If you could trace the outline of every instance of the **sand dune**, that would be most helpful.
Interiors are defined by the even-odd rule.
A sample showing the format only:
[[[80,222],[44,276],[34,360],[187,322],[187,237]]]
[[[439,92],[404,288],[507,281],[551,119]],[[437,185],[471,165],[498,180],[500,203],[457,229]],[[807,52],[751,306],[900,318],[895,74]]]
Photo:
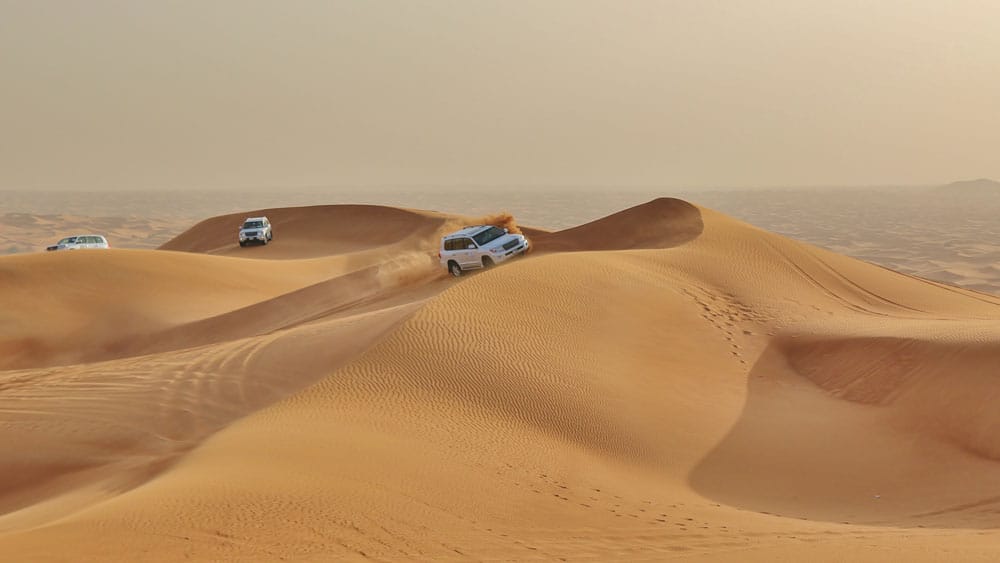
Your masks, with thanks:
[[[997,556],[998,482],[994,367],[1000,359],[1000,298],[899,273],[773,234],[678,199],[661,199],[560,232],[523,228],[536,244],[531,256],[457,281],[445,277],[433,256],[440,233],[478,218],[364,206],[269,209],[276,241],[267,247],[240,249],[231,240],[242,214],[205,220],[156,251],[85,252],[0,258],[0,289],[12,299],[0,315],[6,371],[0,371],[0,443],[9,454],[0,464],[0,551],[23,559],[458,560],[894,560],[993,559]]]
[[[940,189],[898,188],[841,189],[798,189],[691,191],[685,197],[764,229],[895,270],[988,293],[1000,294],[1000,272],[984,266],[996,263],[1000,247],[989,242],[1000,238],[995,218],[1000,212],[1000,195],[984,190],[962,190],[959,198],[953,185]],[[0,208],[9,212],[0,216],[0,254],[35,252],[67,234],[93,230],[107,235],[114,248],[156,248],[209,215],[227,214],[232,218],[215,241],[221,251],[234,251],[226,245],[234,224],[246,217],[246,209],[265,210],[269,208],[363,201],[402,208],[441,209],[466,212],[474,219],[495,213],[491,198],[481,198],[473,191],[452,189],[439,191],[387,190],[284,190],[280,192],[224,191],[83,193],[59,192],[3,192],[0,196]],[[520,223],[568,229],[657,196],[655,192],[594,190],[579,192],[571,201],[557,191],[543,190],[510,190],[503,193]],[[315,252],[303,247],[296,251],[305,255]],[[261,257],[278,251],[270,250],[257,253]]]
[[[984,267],[997,262],[1000,249],[993,241],[1000,240],[1000,224],[995,219],[1000,213],[1000,190],[967,189],[961,184],[935,189],[898,188],[890,189],[747,190],[690,195],[704,205],[733,215],[756,226],[847,255],[921,277],[996,294],[1000,293],[1000,276]]]
[[[433,236],[448,218],[442,215],[386,207],[362,205],[339,205],[276,209],[263,209],[211,218],[204,221],[161,246],[160,249],[216,254],[247,255],[246,250],[232,244],[245,217],[265,215],[271,220],[275,238],[283,243],[264,247],[253,247],[254,257],[276,259],[301,258],[351,253],[405,242],[434,247]]]
[[[645,205],[635,207],[583,225],[552,233],[532,233],[536,250],[545,251],[614,250],[661,248],[675,246],[691,240],[699,235],[703,227],[698,208],[679,199],[662,198]]]

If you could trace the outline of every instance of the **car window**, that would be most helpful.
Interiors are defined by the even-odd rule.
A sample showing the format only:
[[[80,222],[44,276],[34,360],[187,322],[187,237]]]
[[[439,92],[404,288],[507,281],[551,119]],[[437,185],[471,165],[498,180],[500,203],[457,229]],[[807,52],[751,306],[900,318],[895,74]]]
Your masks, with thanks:
[[[459,249],[467,249],[470,245],[474,244],[473,243],[472,239],[464,238],[463,239],[459,239]]]
[[[504,235],[505,231],[497,227],[492,227],[478,234],[473,237],[478,245],[483,245]]]

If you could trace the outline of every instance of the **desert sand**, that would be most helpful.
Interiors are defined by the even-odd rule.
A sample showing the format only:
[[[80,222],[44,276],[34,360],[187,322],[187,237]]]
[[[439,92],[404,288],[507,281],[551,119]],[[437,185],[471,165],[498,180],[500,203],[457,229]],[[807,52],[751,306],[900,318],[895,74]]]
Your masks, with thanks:
[[[529,256],[458,280],[446,276],[435,255],[439,235],[481,218],[379,206],[319,206],[260,210],[274,222],[274,243],[241,250],[232,239],[244,213],[208,218],[159,248],[17,254],[0,257],[0,405],[0,552],[9,560],[431,560],[992,561],[1000,557],[1000,479],[996,368],[1000,355],[1000,297],[891,270],[767,231],[702,206],[664,197],[564,231],[522,228],[535,244]]]
[[[977,180],[930,187],[800,188],[679,191],[673,195],[723,213],[760,228],[901,272],[978,291],[1000,294],[1000,192],[1000,182]],[[494,198],[482,198],[476,190],[445,188],[413,190],[387,187],[380,189],[294,189],[263,191],[198,190],[167,192],[144,190],[112,192],[0,191],[0,255],[40,251],[64,236],[94,232],[105,235],[115,248],[155,249],[206,217],[241,212],[248,209],[362,203],[479,216],[497,212]],[[582,188],[572,190],[497,188],[505,194],[505,207],[523,223],[559,230],[583,224],[664,195],[662,190],[633,190]]]

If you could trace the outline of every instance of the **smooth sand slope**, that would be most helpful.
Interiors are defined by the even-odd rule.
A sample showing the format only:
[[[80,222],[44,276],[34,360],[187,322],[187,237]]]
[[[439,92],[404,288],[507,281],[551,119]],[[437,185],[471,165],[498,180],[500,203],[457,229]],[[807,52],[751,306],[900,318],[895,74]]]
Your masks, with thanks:
[[[6,454],[0,467],[0,552],[22,559],[459,560],[927,560],[993,560],[1000,556],[1000,439],[996,438],[1000,333],[1000,298],[914,278],[779,237],[680,200],[662,199],[560,233],[525,229],[536,245],[529,257],[456,281],[435,265],[439,235],[476,219],[377,207],[346,206],[264,210],[276,225],[273,246],[241,249],[232,242],[241,215],[208,219],[156,251],[85,252],[0,258],[2,365],[0,373],[0,441]]]

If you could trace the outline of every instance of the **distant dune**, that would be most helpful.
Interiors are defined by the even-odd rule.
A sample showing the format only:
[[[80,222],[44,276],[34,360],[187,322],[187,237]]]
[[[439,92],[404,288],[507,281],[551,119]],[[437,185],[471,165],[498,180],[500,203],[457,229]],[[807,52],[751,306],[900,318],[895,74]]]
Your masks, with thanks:
[[[996,194],[1000,193],[1000,182],[991,179],[983,178],[953,182],[939,188],[943,191],[952,191],[958,193],[976,193],[980,192],[985,193]]]
[[[44,251],[46,247],[65,237],[83,234],[104,234],[113,247],[134,248],[155,248],[190,225],[176,219],[167,219],[128,217],[95,217],[66,213],[56,214],[0,213],[0,255]]]
[[[81,251],[0,256],[0,448],[0,552],[18,560],[536,560],[887,561],[992,560],[1000,556],[999,460],[996,365],[1000,362],[1000,297],[907,275],[775,234],[679,199],[660,198],[577,227],[556,231],[521,226],[535,244],[531,254],[491,270],[452,280],[436,262],[439,236],[463,225],[492,218],[360,205],[262,209],[204,220],[153,250]],[[275,238],[269,246],[240,248],[233,239],[242,218],[262,213],[272,218]]]

